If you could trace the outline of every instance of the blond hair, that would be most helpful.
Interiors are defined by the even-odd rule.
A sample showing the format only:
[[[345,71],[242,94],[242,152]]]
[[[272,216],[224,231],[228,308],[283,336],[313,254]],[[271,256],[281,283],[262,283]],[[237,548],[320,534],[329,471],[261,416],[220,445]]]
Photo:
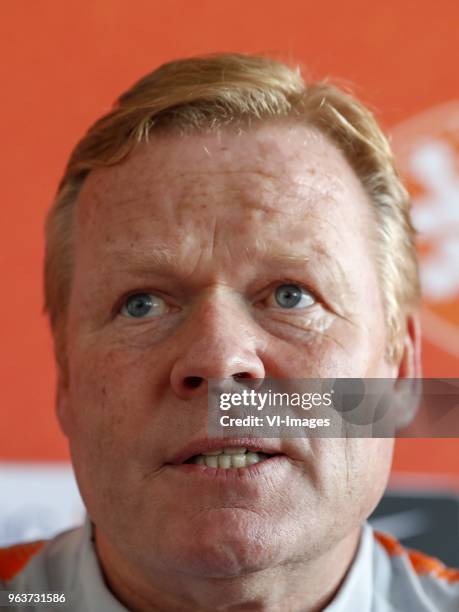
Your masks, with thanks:
[[[125,159],[137,144],[148,139],[149,135],[156,130],[182,132],[211,130],[229,126],[248,128],[254,123],[279,118],[290,118],[319,129],[342,151],[367,192],[375,214],[377,231],[377,261],[388,332],[388,359],[396,362],[402,355],[405,313],[418,303],[420,291],[413,228],[409,218],[410,198],[397,173],[389,144],[372,113],[351,95],[327,82],[305,84],[299,71],[271,58],[238,54],[217,54],[210,56],[179,60],[165,64],[143,78],[118,99],[112,111],[97,121],[73,150],[46,222],[45,286],[45,309],[48,313],[53,332],[58,363],[62,365],[65,358],[65,323],[71,287],[73,258],[73,224],[75,204],[84,179],[92,169],[115,164]]]

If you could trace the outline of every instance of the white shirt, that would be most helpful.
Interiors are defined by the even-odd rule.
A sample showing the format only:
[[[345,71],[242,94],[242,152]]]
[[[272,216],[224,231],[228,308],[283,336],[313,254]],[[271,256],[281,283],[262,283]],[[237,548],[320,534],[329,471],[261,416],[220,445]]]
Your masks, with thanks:
[[[389,538],[384,546],[368,524],[364,524],[356,556],[338,593],[324,612],[459,612],[459,572],[449,571],[436,561],[420,554],[416,570],[409,556],[396,540]],[[62,533],[51,540],[30,560],[24,568],[9,581],[0,581],[0,589],[24,593],[63,592],[70,601],[69,605],[61,607],[27,606],[12,607],[11,611],[24,612],[51,610],[62,610],[74,612],[126,612],[126,608],[113,596],[105,584],[92,540],[92,526],[88,518],[84,525],[76,529]],[[429,573],[418,574],[423,565],[429,568]]]

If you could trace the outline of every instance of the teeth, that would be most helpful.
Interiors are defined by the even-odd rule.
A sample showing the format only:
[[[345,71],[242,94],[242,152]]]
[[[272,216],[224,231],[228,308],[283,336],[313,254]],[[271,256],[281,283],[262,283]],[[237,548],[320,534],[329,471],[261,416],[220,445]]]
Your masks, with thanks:
[[[209,467],[225,469],[247,467],[264,460],[268,458],[268,455],[261,453],[247,452],[249,453],[241,452],[244,449],[238,449],[240,453],[220,453],[218,456],[205,454],[199,455],[193,458],[192,463],[196,464],[205,465]]]
[[[241,447],[230,447],[226,448],[213,450],[209,450],[204,452],[203,455],[208,456],[217,456],[223,454],[229,455],[244,454],[247,450],[247,448]]]
[[[239,468],[246,467],[247,465],[246,454],[240,454],[238,455],[232,455],[231,458],[232,464],[235,468]]]
[[[218,458],[218,467],[221,468],[227,469],[231,467],[232,463],[232,456],[224,454],[220,454]]]
[[[205,464],[209,467],[214,467],[214,468],[218,467],[218,457],[216,456],[205,456]]]
[[[259,459],[260,454],[258,453],[254,453],[250,452],[245,455],[245,460],[247,465],[251,465],[256,463],[260,461],[260,457]],[[265,455],[264,455],[265,457],[267,456]]]

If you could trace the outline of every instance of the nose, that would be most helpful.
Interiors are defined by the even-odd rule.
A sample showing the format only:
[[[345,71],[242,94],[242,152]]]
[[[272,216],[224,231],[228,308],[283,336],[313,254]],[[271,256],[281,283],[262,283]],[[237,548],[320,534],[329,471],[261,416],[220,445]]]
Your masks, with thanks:
[[[186,322],[180,338],[177,338],[179,354],[172,367],[170,377],[171,388],[180,399],[190,399],[197,395],[206,393],[209,379],[232,379],[236,381],[243,379],[263,379],[265,375],[265,368],[259,353],[263,344],[262,331],[252,319],[243,304],[233,302],[238,300],[229,300],[222,296],[218,298],[214,296],[208,299],[194,311]]]

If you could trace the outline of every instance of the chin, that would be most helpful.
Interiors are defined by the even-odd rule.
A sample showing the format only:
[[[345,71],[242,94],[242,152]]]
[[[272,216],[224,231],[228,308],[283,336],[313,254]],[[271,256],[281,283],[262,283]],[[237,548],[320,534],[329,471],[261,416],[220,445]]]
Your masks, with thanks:
[[[191,529],[175,540],[173,545],[175,549],[179,548],[174,555],[174,563],[180,565],[179,570],[203,577],[216,578],[233,577],[258,571],[276,566],[289,559],[290,542],[283,538],[274,525],[266,525],[260,517],[248,511],[231,509],[222,509],[211,512],[214,516],[198,527]]]

